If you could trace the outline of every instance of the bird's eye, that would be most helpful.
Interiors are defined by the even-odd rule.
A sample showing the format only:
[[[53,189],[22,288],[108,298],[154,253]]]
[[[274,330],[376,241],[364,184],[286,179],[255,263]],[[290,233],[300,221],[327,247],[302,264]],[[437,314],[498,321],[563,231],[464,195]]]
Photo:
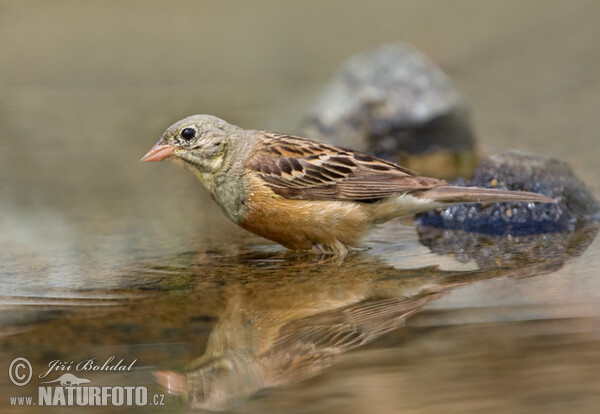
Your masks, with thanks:
[[[189,141],[190,140],[195,137],[196,133],[196,130],[193,128],[184,128],[181,132],[180,134],[182,138]]]

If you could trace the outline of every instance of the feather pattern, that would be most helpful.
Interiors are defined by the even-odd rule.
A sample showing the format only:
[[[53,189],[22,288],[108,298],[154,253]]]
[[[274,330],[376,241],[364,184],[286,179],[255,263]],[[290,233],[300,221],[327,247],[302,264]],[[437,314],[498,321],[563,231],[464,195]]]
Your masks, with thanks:
[[[253,155],[248,160],[246,166],[257,174],[260,179],[276,194],[288,199],[376,201],[394,194],[424,190],[445,185],[445,181],[433,178],[421,177],[414,172],[395,164],[355,150],[325,144],[293,136],[262,132],[263,138]]]

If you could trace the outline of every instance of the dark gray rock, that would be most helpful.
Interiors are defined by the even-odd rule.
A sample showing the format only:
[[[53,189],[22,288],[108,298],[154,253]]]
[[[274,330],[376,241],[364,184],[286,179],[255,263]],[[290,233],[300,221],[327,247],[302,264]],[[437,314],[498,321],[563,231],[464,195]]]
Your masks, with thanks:
[[[457,180],[452,184],[535,192],[559,199],[559,203],[525,203],[521,202],[503,203],[494,203],[489,205],[461,204],[445,208],[440,211],[432,211],[419,215],[419,224],[450,229],[461,229],[467,231],[494,234],[521,234],[544,233],[568,230],[574,230],[576,223],[585,221],[598,212],[598,203],[583,183],[566,163],[555,159],[537,156],[512,150],[505,153],[491,156],[485,160],[476,168],[470,181],[462,179]]]
[[[547,261],[562,264],[571,258],[578,256],[583,253],[594,239],[598,231],[598,223],[589,222],[573,231],[511,236],[513,235],[498,235],[470,232],[457,229],[451,230],[437,227],[419,226],[418,230],[421,243],[429,248],[435,253],[454,257],[459,261],[465,263],[473,259],[481,269],[521,267],[525,264],[543,263]]]
[[[306,136],[365,151],[412,168],[417,168],[421,173],[428,174],[430,168],[411,164],[417,158],[433,153],[445,152],[451,163],[467,163],[466,171],[474,167],[474,140],[460,96],[447,76],[427,58],[408,44],[387,44],[366,52],[355,55],[346,61],[309,112],[301,132]],[[434,163],[439,163],[441,159],[437,158]]]
[[[596,234],[598,226],[597,219],[599,204],[583,183],[566,163],[555,159],[542,157],[516,151],[509,151],[503,154],[494,155],[485,160],[477,167],[471,181],[457,180],[452,184],[537,192],[560,200],[556,203],[495,203],[487,205],[476,205],[462,204],[420,214],[417,218],[417,229],[421,242],[437,253],[454,255],[460,260],[475,259],[481,267],[517,264],[526,259],[530,261],[532,255],[540,259],[576,254],[582,246],[586,247]]]

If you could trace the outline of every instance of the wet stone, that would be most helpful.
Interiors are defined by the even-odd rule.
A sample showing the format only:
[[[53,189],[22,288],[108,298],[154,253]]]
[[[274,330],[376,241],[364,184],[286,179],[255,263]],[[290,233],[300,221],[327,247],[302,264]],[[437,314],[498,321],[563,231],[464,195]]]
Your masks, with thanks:
[[[461,229],[466,231],[501,235],[506,234],[520,235],[561,231],[573,231],[577,224],[589,221],[598,211],[598,203],[583,183],[574,173],[568,164],[561,161],[512,150],[502,154],[493,155],[482,162],[475,170],[471,180],[458,179],[452,184],[534,192],[543,194],[559,200],[557,203],[528,203],[522,202],[496,203],[485,205],[461,204],[448,207],[438,211],[432,211],[420,214],[418,220],[419,226],[429,226],[450,229]]]
[[[436,227],[419,227],[419,238],[421,243],[429,248],[435,253],[446,256],[451,256],[460,262],[466,263],[473,259],[480,269],[511,268],[520,268],[526,263],[549,263],[553,267],[560,268],[566,262],[584,252],[597,235],[599,224],[591,222],[581,227],[572,232],[568,231],[549,233],[520,235],[516,236],[508,235],[502,236],[491,234],[477,233],[454,229],[450,230]]]
[[[448,178],[448,171],[467,175],[475,165],[474,139],[461,98],[448,77],[432,62],[408,44],[398,43],[384,45],[372,50],[355,55],[346,61],[309,112],[304,122],[302,133],[306,136],[361,150],[417,170],[424,174]]]
[[[538,257],[556,257],[570,250],[574,240],[580,240],[579,233],[595,236],[598,225],[597,217],[599,209],[598,203],[583,183],[566,163],[555,159],[537,156],[517,151],[510,151],[487,158],[477,167],[471,180],[459,179],[451,184],[536,192],[558,199],[557,203],[534,203],[516,202],[481,205],[460,204],[418,215],[417,225],[420,241],[437,253],[455,255],[459,260],[466,261],[474,257],[480,266],[505,265],[522,260],[532,254]]]

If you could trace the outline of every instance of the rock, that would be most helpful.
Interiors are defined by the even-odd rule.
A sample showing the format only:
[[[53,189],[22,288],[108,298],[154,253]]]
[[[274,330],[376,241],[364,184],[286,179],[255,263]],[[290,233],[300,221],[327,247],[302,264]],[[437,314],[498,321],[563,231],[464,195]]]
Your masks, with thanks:
[[[583,183],[565,162],[512,150],[502,154],[494,155],[485,160],[476,168],[470,181],[462,179],[457,180],[452,184],[535,192],[559,199],[559,203],[496,203],[488,205],[460,204],[448,207],[439,211],[431,211],[419,215],[419,224],[450,229],[461,229],[467,231],[494,234],[523,234],[544,233],[574,229],[577,222],[585,222],[598,212],[598,203]]]
[[[594,237],[597,231],[598,202],[566,163],[555,159],[537,156],[517,151],[509,151],[503,154],[494,155],[485,160],[477,167],[471,181],[457,180],[452,184],[537,192],[560,200],[556,204],[544,203],[497,203],[486,205],[476,205],[462,204],[420,214],[417,219],[417,229],[421,242],[435,252],[442,254],[451,254],[462,260],[475,259],[480,267],[516,264],[532,255],[539,258],[550,258],[562,255],[574,255],[579,249],[578,245],[587,245]]]
[[[504,268],[504,269],[521,267],[525,264],[530,265],[534,263],[552,262],[561,266],[568,260],[581,254],[594,239],[598,231],[598,223],[591,222],[573,231],[513,236],[511,235],[503,236],[458,230],[451,230],[435,227],[419,226],[418,230],[420,241],[434,253],[446,256],[451,256],[460,262],[466,263],[473,259],[480,269]]]
[[[401,164],[425,174],[445,178],[469,174],[475,164],[474,140],[460,96],[447,76],[429,60],[410,45],[400,43],[383,45],[373,50],[358,54],[348,59],[323,92],[305,119],[302,130],[303,135],[343,146],[352,147]]]

